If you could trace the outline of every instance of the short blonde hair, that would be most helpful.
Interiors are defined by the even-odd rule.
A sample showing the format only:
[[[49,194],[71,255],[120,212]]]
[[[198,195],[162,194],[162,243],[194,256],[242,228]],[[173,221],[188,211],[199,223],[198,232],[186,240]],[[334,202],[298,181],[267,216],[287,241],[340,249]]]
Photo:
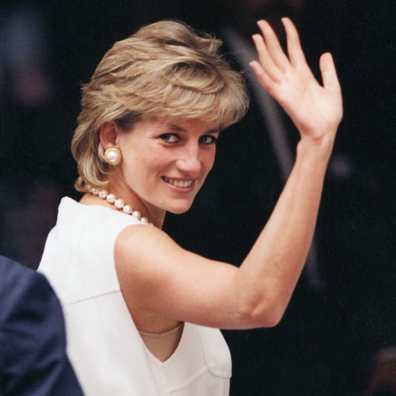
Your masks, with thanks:
[[[110,166],[103,161],[103,149],[99,139],[99,128],[106,122],[115,121],[120,129],[124,131],[130,130],[135,122],[142,120],[155,119],[171,122],[178,122],[195,119],[218,123],[222,129],[240,120],[246,112],[248,105],[248,98],[244,81],[241,75],[232,69],[228,63],[220,54],[221,41],[204,34],[199,34],[183,23],[172,21],[162,21],[144,27],[128,38],[118,42],[107,52],[98,66],[89,83],[83,87],[82,110],[78,118],[78,125],[72,141],[72,152],[78,164],[79,177],[75,185],[76,189],[86,193],[90,187],[102,188],[106,186]]]

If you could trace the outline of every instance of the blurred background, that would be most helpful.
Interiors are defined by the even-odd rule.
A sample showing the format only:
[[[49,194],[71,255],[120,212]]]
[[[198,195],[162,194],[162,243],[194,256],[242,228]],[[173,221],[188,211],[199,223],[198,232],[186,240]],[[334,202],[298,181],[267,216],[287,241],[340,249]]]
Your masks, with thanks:
[[[314,241],[306,268],[283,320],[276,328],[224,332],[233,356],[231,395],[363,395],[372,384],[377,358],[396,345],[395,206],[396,176],[394,156],[396,145],[396,5],[392,0],[211,0],[117,0],[111,3],[105,0],[65,1],[58,2],[2,0],[0,7],[0,254],[37,269],[48,232],[55,224],[59,201],[64,194],[79,200],[73,188],[77,170],[69,149],[80,107],[81,84],[88,82],[98,62],[115,41],[128,37],[142,25],[162,19],[178,19],[222,39],[224,54],[237,69],[244,73],[251,93],[251,109],[244,120],[223,133],[219,142],[216,165],[189,213],[167,217],[165,229],[181,246],[208,257],[239,265],[271,213],[291,166],[298,135],[281,110],[260,90],[246,64],[252,58],[251,35],[257,30],[255,20],[267,18],[284,41],[280,17],[289,15],[298,26],[307,60],[319,79],[318,60],[321,53],[330,51],[334,56],[343,91],[345,113],[329,168]],[[392,390],[384,385],[369,394],[392,395]]]

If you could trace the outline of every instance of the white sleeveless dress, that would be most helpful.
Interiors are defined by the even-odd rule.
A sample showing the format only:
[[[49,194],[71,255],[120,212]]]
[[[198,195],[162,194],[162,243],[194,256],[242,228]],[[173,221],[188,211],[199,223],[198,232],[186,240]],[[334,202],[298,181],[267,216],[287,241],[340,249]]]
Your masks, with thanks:
[[[65,316],[69,356],[86,396],[225,396],[229,394],[229,382],[231,375],[231,355],[220,330],[185,323],[180,343],[172,356],[164,362],[159,361],[146,347],[130,315],[121,293],[114,262],[114,246],[117,236],[125,227],[141,223],[133,217],[104,207],[82,205],[69,198],[63,198],[59,208],[57,224],[48,237],[39,270],[46,275],[61,300]]]

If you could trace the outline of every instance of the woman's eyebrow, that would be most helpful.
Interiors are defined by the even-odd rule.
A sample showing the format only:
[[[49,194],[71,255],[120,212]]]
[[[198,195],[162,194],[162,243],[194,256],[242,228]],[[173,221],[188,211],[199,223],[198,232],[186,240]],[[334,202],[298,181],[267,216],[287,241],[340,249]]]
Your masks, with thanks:
[[[181,132],[188,133],[188,130],[178,125],[169,125],[169,128],[173,131],[177,132]],[[220,128],[216,127],[217,128],[213,128],[207,131],[204,132],[208,134],[214,133],[218,133],[220,132]]]
[[[181,127],[177,125],[169,125],[169,126],[172,131],[183,132],[189,132],[186,129]]]
[[[216,128],[211,129],[205,132],[206,133],[210,134],[213,133],[218,133],[220,132],[220,128],[216,127]]]

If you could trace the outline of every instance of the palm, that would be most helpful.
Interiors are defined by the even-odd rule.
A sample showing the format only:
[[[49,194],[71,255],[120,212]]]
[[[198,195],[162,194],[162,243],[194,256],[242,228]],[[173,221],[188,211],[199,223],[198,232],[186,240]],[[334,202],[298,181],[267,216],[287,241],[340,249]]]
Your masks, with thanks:
[[[287,35],[287,42],[289,58],[284,54],[274,33],[266,22],[260,20],[259,25],[264,37],[257,35],[253,37],[258,53],[260,62],[254,61],[251,65],[265,89],[274,97],[290,117],[300,132],[302,138],[320,139],[329,133],[334,134],[342,117],[342,103],[341,92],[331,54],[323,54],[320,60],[320,68],[324,85],[322,86],[317,82],[307,64],[301,48],[297,31],[289,19],[283,19]]]

